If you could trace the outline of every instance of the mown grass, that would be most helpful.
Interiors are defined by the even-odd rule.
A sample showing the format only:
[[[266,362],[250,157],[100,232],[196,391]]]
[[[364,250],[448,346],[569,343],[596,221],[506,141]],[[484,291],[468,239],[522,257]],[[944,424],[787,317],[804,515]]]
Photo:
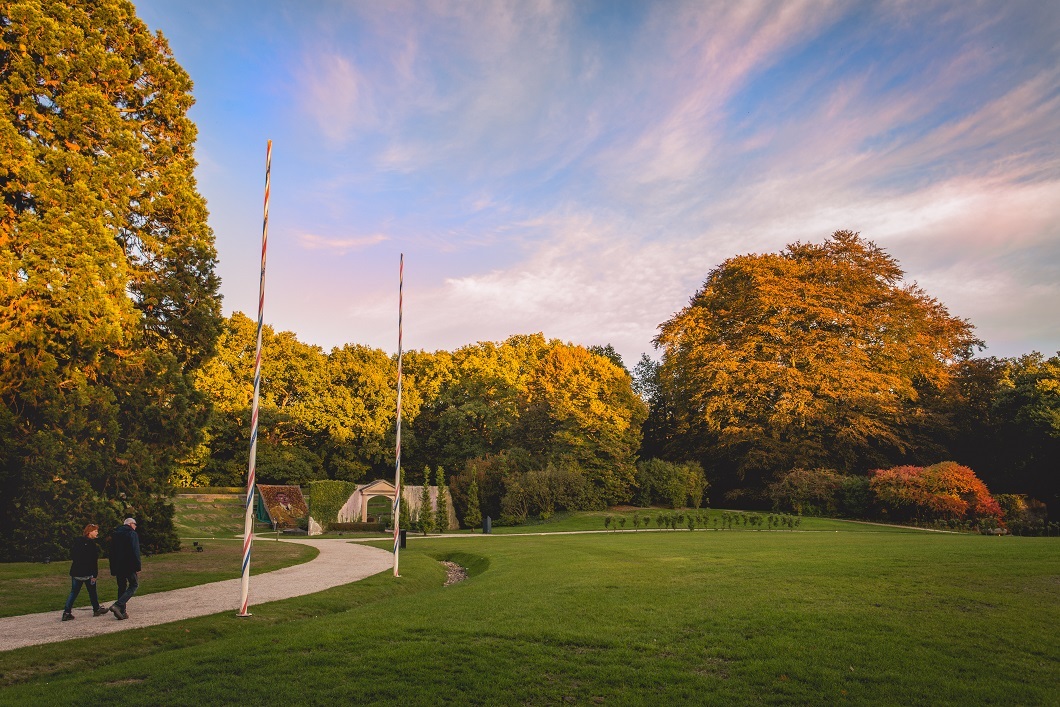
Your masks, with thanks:
[[[241,537],[243,533],[245,507],[240,496],[234,495],[176,495],[173,500],[175,508],[174,522],[178,535],[182,538],[230,538]],[[260,525],[259,530],[263,530],[266,526]]]
[[[1060,699],[1056,677],[1060,672],[1060,544],[1057,540],[904,532],[688,532],[433,539],[413,543],[402,555],[402,578],[387,573],[312,596],[256,607],[251,620],[222,615],[130,632],[0,654],[0,704],[103,702],[110,704],[340,703],[391,704],[722,704],[745,703],[879,704],[1056,704]],[[468,581],[442,589],[445,573],[436,560],[456,556],[475,571]]]

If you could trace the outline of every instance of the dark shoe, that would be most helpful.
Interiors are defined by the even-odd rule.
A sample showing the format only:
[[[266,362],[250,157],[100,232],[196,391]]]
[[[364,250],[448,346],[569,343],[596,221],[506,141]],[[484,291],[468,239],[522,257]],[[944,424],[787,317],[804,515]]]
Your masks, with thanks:
[[[108,609],[101,606],[93,610],[93,616],[98,617],[104,615],[108,613]]]
[[[116,604],[112,604],[108,611],[114,614],[116,618],[120,620],[128,617],[125,615],[123,610]]]
[[[73,620],[76,618],[69,612],[64,612],[62,615],[62,621],[66,622],[65,621]]]

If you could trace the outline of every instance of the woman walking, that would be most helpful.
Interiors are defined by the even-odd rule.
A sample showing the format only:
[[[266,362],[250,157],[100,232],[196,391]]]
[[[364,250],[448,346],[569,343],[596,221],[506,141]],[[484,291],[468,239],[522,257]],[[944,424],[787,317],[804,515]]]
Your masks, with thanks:
[[[107,609],[100,606],[97,595],[98,557],[99,550],[96,541],[98,534],[98,525],[90,524],[84,528],[82,536],[74,540],[71,547],[72,564],[69,573],[71,577],[71,589],[67,599],[61,621],[73,620],[72,608],[82,586],[87,586],[90,600],[93,608],[93,616],[97,617],[107,613]]]

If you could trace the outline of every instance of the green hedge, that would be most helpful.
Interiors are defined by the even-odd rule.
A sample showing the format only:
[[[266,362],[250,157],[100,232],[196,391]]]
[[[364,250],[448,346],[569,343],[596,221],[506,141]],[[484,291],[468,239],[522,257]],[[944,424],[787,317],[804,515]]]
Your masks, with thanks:
[[[337,515],[339,511],[356,489],[356,484],[351,482],[330,480],[309,482],[309,502],[310,516],[327,529],[332,528],[337,520]]]

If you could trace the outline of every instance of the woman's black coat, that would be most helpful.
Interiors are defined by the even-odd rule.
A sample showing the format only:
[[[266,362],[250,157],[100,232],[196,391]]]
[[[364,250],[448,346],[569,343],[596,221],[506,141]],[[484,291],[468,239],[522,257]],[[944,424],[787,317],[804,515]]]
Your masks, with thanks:
[[[72,562],[69,573],[71,577],[98,577],[98,559],[99,549],[96,542],[86,537],[82,536],[74,540],[71,546],[71,556]]]

